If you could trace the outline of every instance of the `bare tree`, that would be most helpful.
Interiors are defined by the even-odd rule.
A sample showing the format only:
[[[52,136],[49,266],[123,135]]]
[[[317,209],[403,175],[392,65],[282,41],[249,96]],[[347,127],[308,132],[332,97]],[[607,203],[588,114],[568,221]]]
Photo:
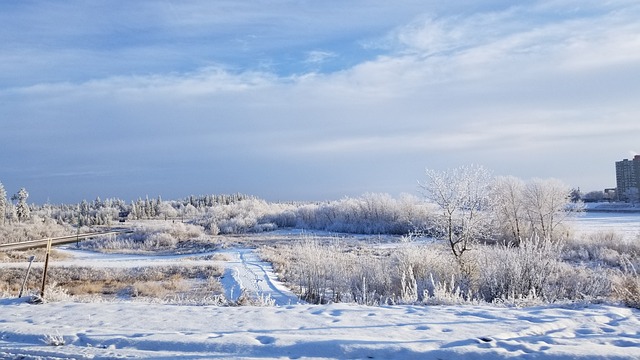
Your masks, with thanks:
[[[517,177],[510,176],[504,177],[497,177],[492,186],[492,196],[497,225],[500,229],[503,235],[508,241],[517,245],[524,238],[528,237],[528,228],[525,216],[526,212],[523,195],[524,197],[525,182]]]
[[[525,185],[524,194],[524,201],[527,218],[532,234],[552,241],[559,240],[560,235],[559,230],[562,230],[562,225],[566,219],[577,212],[582,211],[582,203],[572,203],[570,195],[571,189],[561,181],[556,179],[535,179]]]
[[[436,220],[436,232],[438,237],[448,241],[451,251],[461,266],[463,265],[462,255],[469,250],[472,243],[480,239],[486,238],[491,228],[491,215],[489,211],[490,204],[489,189],[491,178],[490,172],[482,166],[469,165],[442,171],[426,170],[427,181],[418,183],[426,198],[439,206],[440,213]]]
[[[557,179],[535,179],[527,183],[515,177],[498,177],[493,184],[492,190],[495,218],[504,238],[516,245],[537,237],[551,241],[558,240],[565,220],[583,208],[582,202],[573,202],[571,196],[572,189]]]

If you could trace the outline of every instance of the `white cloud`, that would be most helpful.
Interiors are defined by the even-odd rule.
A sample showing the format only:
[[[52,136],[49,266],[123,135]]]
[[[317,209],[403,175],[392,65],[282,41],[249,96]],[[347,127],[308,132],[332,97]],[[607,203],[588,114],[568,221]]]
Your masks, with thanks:
[[[321,64],[332,58],[336,57],[337,55],[332,52],[315,50],[307,53],[307,56],[305,62],[312,64]]]

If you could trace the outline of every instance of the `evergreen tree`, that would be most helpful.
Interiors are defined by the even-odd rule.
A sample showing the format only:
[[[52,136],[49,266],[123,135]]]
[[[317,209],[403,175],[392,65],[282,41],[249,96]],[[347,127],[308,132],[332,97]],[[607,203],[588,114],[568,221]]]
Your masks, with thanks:
[[[139,210],[136,202],[132,201],[131,203],[131,207],[130,216],[129,214],[130,219],[139,219]]]
[[[16,214],[19,222],[26,220],[30,217],[30,211],[29,207],[27,203],[27,199],[29,195],[25,188],[21,188],[17,194],[12,197],[13,200],[17,200],[16,209]]]
[[[7,200],[6,195],[6,191],[2,183],[0,181],[0,216],[2,219],[2,225],[6,224],[5,223],[6,218]]]

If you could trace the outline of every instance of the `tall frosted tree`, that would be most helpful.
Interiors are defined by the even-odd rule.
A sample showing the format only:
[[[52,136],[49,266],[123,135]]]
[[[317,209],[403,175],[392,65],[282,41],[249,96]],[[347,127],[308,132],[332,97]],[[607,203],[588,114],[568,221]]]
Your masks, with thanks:
[[[525,206],[524,192],[526,185],[524,181],[518,178],[511,176],[495,178],[492,188],[492,195],[497,223],[505,239],[514,244],[518,244],[529,236],[530,226],[526,216],[528,212]]]
[[[491,174],[485,167],[472,165],[441,171],[426,170],[427,180],[419,183],[426,198],[439,206],[440,214],[435,220],[437,233],[437,237],[447,241],[453,254],[458,262],[463,265],[462,257],[475,241],[486,238],[491,233],[490,195]]]
[[[30,215],[30,211],[29,207],[27,203],[27,199],[29,195],[25,188],[21,188],[17,194],[13,196],[12,200],[13,199],[17,201],[16,206],[16,214],[19,222],[29,219]]]
[[[535,179],[525,185],[524,192],[524,200],[526,211],[533,233],[545,239],[554,240],[560,240],[564,231],[563,224],[567,218],[582,210],[582,203],[572,205],[571,196],[571,189],[565,184],[559,180],[555,179]]]
[[[0,216],[2,220],[2,224],[4,225],[5,224],[7,203],[6,191],[2,183],[0,181]]]

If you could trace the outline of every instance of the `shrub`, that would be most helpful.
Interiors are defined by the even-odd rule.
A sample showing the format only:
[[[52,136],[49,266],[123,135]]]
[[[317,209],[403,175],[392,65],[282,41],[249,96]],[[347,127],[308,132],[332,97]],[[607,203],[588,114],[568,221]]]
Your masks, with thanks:
[[[81,242],[79,248],[97,251],[114,252],[138,252],[151,251],[174,250],[182,244],[186,244],[190,241],[196,241],[210,246],[214,245],[206,239],[202,227],[190,224],[186,224],[179,222],[172,223],[166,222],[159,223],[143,224],[134,227],[133,232],[116,235],[109,235]]]
[[[0,244],[12,243],[30,240],[36,240],[62,236],[75,234],[76,230],[71,227],[57,224],[50,221],[44,222],[39,219],[33,219],[33,221],[28,223],[13,223],[0,226]]]
[[[563,254],[563,258],[567,261],[578,263],[585,263],[596,266],[600,266],[621,269],[630,264],[636,268],[640,265],[640,241],[636,239],[625,237],[618,233],[611,231],[604,231],[594,233],[578,238],[573,238],[567,241]]]
[[[543,298],[547,297],[548,286],[557,272],[560,263],[558,257],[560,253],[558,244],[546,239],[535,238],[522,242],[518,247],[509,245],[489,246],[482,247],[478,255],[477,289],[479,298],[489,302],[501,299],[515,298],[534,293]]]
[[[617,276],[613,287],[613,291],[617,299],[621,301],[627,306],[636,308],[640,309],[640,278],[634,273],[628,273]]]

